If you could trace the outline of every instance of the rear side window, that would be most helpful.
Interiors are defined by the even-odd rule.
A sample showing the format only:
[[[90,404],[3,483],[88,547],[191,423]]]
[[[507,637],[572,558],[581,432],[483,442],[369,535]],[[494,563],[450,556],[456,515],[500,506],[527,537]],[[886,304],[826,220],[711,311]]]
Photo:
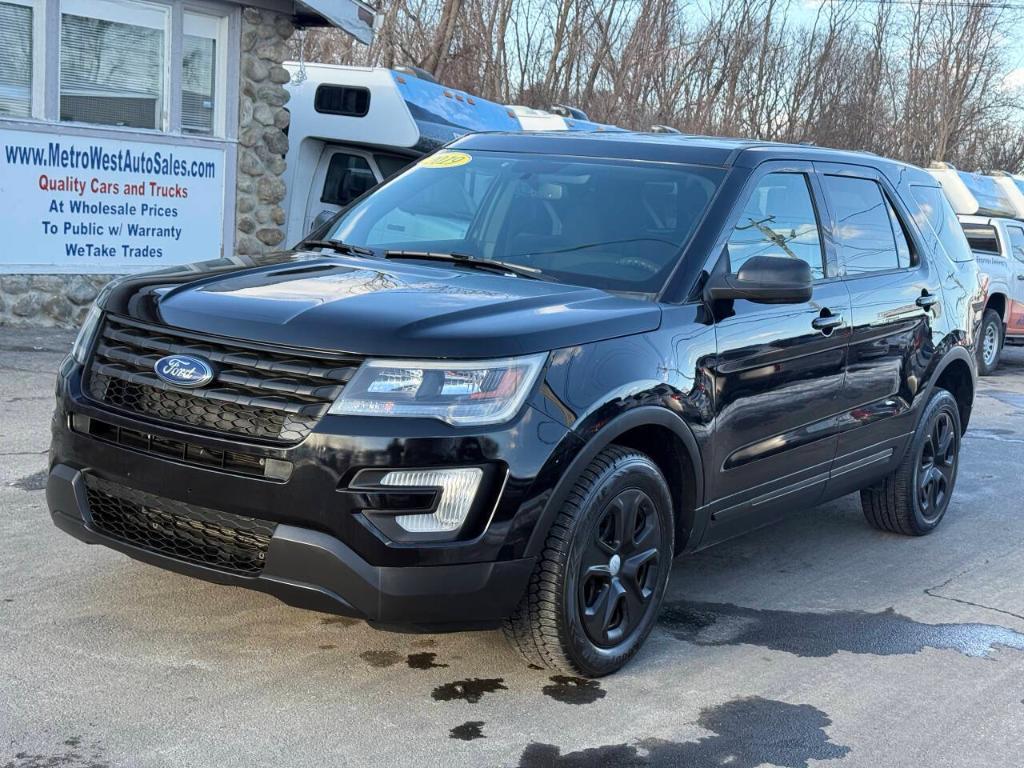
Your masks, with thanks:
[[[321,202],[344,206],[377,184],[377,180],[367,160],[361,156],[342,153],[336,153],[331,158],[325,179]]]
[[[914,185],[909,188],[919,207],[914,217],[920,228],[926,232],[928,227],[933,231],[949,257],[955,262],[965,262],[973,260],[971,250],[974,244],[969,244],[954,211],[940,188]]]
[[[1010,242],[1010,249],[1012,256],[1019,261],[1024,262],[1024,229],[1014,226],[1007,226]]]
[[[874,180],[851,177],[825,175],[824,184],[836,217],[836,233],[847,275],[853,277],[874,272],[910,267],[910,248],[906,235],[895,211],[879,184]]]
[[[998,235],[995,227],[990,225],[973,223],[963,223],[962,229],[971,250],[997,256],[1001,255],[999,246]]]
[[[806,175],[799,173],[770,173],[760,180],[749,198],[729,240],[728,249],[731,271],[735,274],[749,258],[762,255],[779,256],[801,259],[809,264],[814,279],[824,279],[823,256],[819,226]]]

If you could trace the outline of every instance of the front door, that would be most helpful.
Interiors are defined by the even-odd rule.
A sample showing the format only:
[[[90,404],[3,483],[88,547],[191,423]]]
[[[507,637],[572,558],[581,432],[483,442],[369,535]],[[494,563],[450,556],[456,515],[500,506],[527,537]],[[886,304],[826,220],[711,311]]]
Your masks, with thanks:
[[[324,149],[317,167],[309,194],[304,221],[304,233],[308,233],[320,226],[338,211],[378,183],[383,178],[371,153],[353,148],[328,147]]]
[[[849,292],[835,273],[830,243],[816,201],[817,183],[809,165],[773,164],[750,182],[745,204],[735,217],[725,254],[734,274],[747,259],[760,254],[802,259],[810,265],[815,282],[812,300],[801,304],[772,305],[736,300],[714,307],[718,354],[713,365],[716,423],[711,476],[711,524],[704,540],[708,544],[770,520],[782,507],[814,504],[821,496],[836,450],[837,404],[844,377],[850,306]]]

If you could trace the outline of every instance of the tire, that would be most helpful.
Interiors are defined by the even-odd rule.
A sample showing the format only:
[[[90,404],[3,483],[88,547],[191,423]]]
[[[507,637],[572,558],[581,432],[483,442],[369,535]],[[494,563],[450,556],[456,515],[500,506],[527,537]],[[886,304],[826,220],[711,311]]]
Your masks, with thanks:
[[[617,671],[635,655],[654,626],[667,585],[673,554],[674,521],[671,496],[664,477],[652,459],[640,452],[613,445],[603,450],[580,475],[552,525],[522,601],[503,627],[507,639],[531,665],[588,677],[600,677]]]
[[[936,388],[931,395],[914,436],[903,460],[897,470],[879,484],[861,491],[862,508],[869,524],[880,530],[906,535],[921,536],[929,533],[938,527],[944,517],[955,486],[959,461],[961,437],[960,415],[956,400],[948,390]]]
[[[991,375],[998,366],[1002,351],[1004,338],[1002,321],[998,313],[992,309],[986,309],[983,316],[976,350],[978,373],[982,376]]]

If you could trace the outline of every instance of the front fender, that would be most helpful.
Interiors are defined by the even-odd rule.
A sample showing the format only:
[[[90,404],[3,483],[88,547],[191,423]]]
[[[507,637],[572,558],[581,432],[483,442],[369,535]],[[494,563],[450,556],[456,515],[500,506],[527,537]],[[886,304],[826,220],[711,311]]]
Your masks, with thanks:
[[[693,467],[695,509],[702,509],[704,501],[704,469],[700,450],[692,429],[679,415],[664,407],[649,405],[628,410],[602,422],[597,416],[584,425],[584,432],[570,433],[552,458],[561,462],[560,477],[550,492],[528,542],[525,553],[527,557],[538,555],[543,547],[552,524],[565,503],[579,475],[602,450],[615,442],[617,438],[638,427],[656,426],[669,430],[680,440]],[[690,541],[698,541],[705,521],[696,519]],[[565,457],[571,453],[571,458],[566,464]]]

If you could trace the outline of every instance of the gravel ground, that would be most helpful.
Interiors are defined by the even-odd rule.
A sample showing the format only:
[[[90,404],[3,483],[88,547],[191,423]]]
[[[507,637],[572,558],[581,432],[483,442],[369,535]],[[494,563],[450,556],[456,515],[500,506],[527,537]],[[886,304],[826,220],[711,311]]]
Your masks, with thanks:
[[[292,609],[262,594],[190,580],[72,540],[51,525],[42,494],[54,371],[71,340],[66,333],[5,330],[0,343],[0,761],[2,768],[201,766],[524,766],[872,766],[1019,766],[1024,735],[1024,552],[1024,350],[1009,350],[998,374],[982,381],[954,500],[941,530],[916,541],[868,529],[855,496],[793,513],[781,523],[676,563],[662,621],[634,663],[617,675],[594,683],[528,669],[506,648],[500,634],[402,635],[376,631],[359,622]]]

